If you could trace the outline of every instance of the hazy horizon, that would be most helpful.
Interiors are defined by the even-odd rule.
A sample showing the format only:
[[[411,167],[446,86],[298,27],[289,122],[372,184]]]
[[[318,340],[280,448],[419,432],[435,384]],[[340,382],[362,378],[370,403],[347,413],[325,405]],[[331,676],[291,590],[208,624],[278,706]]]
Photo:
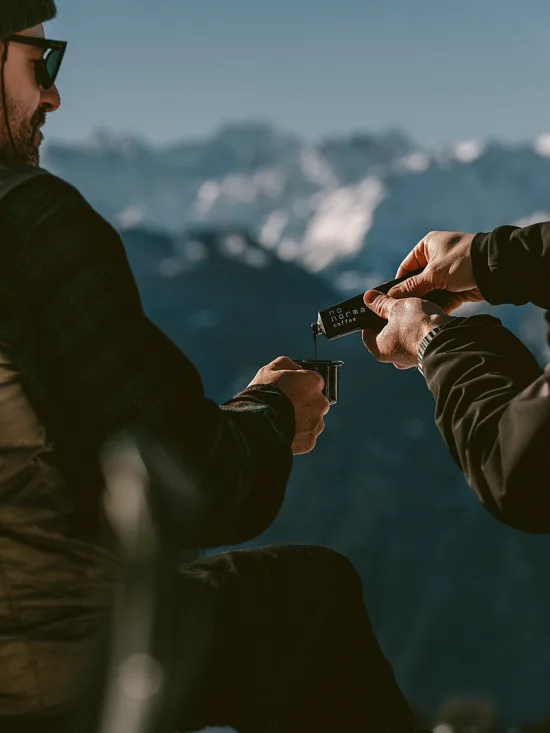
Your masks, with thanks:
[[[93,6],[58,0],[59,17],[45,25],[46,35],[70,42],[58,82],[62,98],[61,110],[48,118],[45,135],[53,141],[82,141],[97,126],[134,134],[161,146],[184,139],[208,136],[225,122],[259,120],[312,141],[350,133],[401,129],[422,147],[473,139],[528,140],[550,129],[550,56],[545,29],[550,26],[550,5],[541,0],[532,0],[527,7],[508,0],[467,0],[451,5],[429,0],[408,3],[404,0],[341,0],[338,7],[326,0],[282,0],[274,6],[243,0],[230,5],[226,0],[206,0],[201,4],[175,0],[159,0],[153,7],[137,0],[96,0]]]

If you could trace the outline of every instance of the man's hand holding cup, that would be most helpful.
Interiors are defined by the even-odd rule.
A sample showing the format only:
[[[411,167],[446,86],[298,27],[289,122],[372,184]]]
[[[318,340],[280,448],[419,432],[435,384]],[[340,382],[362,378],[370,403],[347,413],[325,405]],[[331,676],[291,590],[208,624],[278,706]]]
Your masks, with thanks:
[[[304,369],[287,357],[279,357],[269,364],[261,368],[249,386],[264,385],[272,385],[283,391],[293,404],[295,410],[296,428],[295,436],[292,445],[292,451],[295,456],[310,452],[315,446],[317,439],[324,429],[324,416],[328,413],[330,406],[328,399],[323,395],[324,379],[318,372]]]

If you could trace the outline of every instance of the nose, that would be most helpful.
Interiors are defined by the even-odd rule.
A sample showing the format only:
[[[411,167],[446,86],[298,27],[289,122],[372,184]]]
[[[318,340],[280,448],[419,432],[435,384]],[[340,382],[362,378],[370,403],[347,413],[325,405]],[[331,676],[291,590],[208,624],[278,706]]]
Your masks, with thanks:
[[[50,113],[58,110],[61,104],[61,100],[59,92],[55,84],[49,89],[41,89],[41,105],[46,107]]]

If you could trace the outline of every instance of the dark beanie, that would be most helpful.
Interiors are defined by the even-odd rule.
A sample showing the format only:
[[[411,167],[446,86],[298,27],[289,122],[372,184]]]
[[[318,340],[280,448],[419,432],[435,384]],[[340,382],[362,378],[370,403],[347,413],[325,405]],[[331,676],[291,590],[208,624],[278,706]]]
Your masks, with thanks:
[[[0,0],[0,39],[3,39],[14,33],[30,28],[50,20],[56,16],[56,8],[54,0]]]

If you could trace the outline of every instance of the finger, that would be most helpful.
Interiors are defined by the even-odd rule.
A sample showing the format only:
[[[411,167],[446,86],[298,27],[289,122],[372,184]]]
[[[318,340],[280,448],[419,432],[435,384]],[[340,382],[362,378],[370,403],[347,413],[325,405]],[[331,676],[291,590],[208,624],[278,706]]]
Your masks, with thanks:
[[[292,443],[291,449],[294,456],[302,455],[310,451],[312,448],[307,444],[302,435],[297,435],[294,439]]]
[[[307,412],[301,416],[298,427],[298,432],[314,433],[317,427],[329,410],[330,404],[324,395],[320,395],[314,399],[310,401],[307,407]]]
[[[394,303],[393,299],[382,293],[374,289],[371,289],[364,294],[364,302],[367,307],[383,319],[389,320]]]
[[[396,279],[422,270],[428,265],[428,262],[425,250],[425,238],[423,238],[403,260],[396,274]]]
[[[288,357],[284,356],[280,356],[267,365],[269,368],[275,371],[290,370],[302,370],[302,367],[296,363]]]
[[[331,406],[329,401],[323,392],[320,392],[313,396],[309,401],[309,414],[310,412],[309,424],[311,428],[315,426],[319,417],[322,417],[329,412]]]
[[[295,436],[291,448],[293,455],[303,455],[312,451],[316,443],[316,439],[312,433],[308,432],[309,433],[300,433]]]
[[[323,393],[322,395],[321,413],[323,416],[325,415],[329,412],[331,405],[329,401]]]
[[[391,288],[388,294],[389,297],[397,299],[408,297],[420,297],[438,288],[434,282],[434,272],[428,268],[423,272],[409,278],[398,285]]]
[[[306,370],[301,368],[299,369],[309,376],[311,383],[312,387],[311,388],[316,390],[321,393],[325,386],[325,381],[323,376],[319,372],[312,370]]]
[[[461,292],[461,295],[463,299],[463,302],[467,303],[472,302],[482,302],[485,300],[478,287],[470,290]]]
[[[450,314],[466,303],[479,302],[483,301],[480,291],[476,289],[473,290],[465,291],[459,293],[455,293],[446,300],[438,303],[445,312],[446,314]]]

